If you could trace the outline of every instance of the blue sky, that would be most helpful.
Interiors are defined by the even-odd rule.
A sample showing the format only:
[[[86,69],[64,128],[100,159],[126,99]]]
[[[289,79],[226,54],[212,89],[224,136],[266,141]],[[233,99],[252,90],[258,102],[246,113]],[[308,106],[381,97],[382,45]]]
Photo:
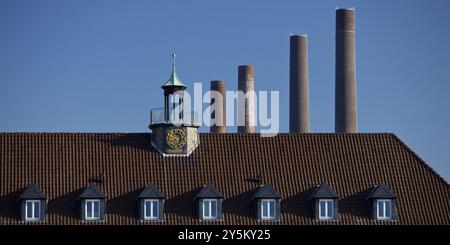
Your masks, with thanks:
[[[366,1],[152,1],[115,1],[111,0],[49,1],[15,1],[1,0],[0,5],[0,131],[7,132],[23,131],[44,132],[147,132],[150,108],[162,106],[163,98],[160,85],[169,78],[172,52],[177,52],[177,70],[180,78],[189,86],[197,81],[204,83],[204,89],[208,88],[210,80],[218,79],[227,80],[227,90],[237,89],[237,66],[241,64],[255,64],[255,90],[279,90],[281,97],[281,131],[288,131],[289,33],[308,34],[309,42],[310,100],[311,128],[312,132],[334,132],[334,49],[335,7],[356,7],[356,29],[358,122],[359,132],[394,132],[445,178],[450,181],[450,46],[450,1],[396,1],[388,0]]]

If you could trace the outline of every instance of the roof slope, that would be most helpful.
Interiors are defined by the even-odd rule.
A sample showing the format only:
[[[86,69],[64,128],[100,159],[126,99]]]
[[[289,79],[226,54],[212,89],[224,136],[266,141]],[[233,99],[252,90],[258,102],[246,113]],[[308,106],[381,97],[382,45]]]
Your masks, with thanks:
[[[217,190],[213,184],[209,183],[203,187],[198,193],[195,197],[195,199],[204,198],[223,198],[223,194]]]
[[[146,186],[145,186],[138,196],[138,198],[142,199],[145,198],[152,198],[161,199],[165,199],[164,193],[163,195],[154,185],[150,184]]]
[[[33,183],[28,186],[19,197],[19,199],[26,199],[30,200],[35,199],[46,199],[46,198],[45,194],[41,191],[37,185]]]
[[[96,183],[90,183],[88,187],[86,187],[79,197],[80,198],[84,199],[93,198],[98,198],[102,199],[107,197],[106,196],[99,188],[98,184]]]
[[[395,199],[396,197],[395,193],[392,192],[385,184],[381,183],[379,185],[375,186],[369,194],[367,198],[368,199],[380,199],[384,198],[389,199]]]
[[[327,198],[336,199],[334,198],[339,198],[339,195],[336,193],[334,191],[329,185],[327,182],[323,183],[319,186],[316,187],[310,198],[310,199]]]
[[[256,193],[253,197],[253,198],[258,199],[267,198],[271,198],[278,199],[282,197],[280,195],[270,183],[268,183],[259,187]]]
[[[21,224],[17,217],[17,199],[25,187],[35,182],[48,198],[48,224],[82,224],[77,214],[76,201],[91,179],[103,176],[101,189],[107,197],[106,220],[103,224],[153,224],[138,221],[135,217],[136,200],[143,185],[151,183],[166,196],[166,224],[199,224],[195,217],[194,197],[206,183],[213,183],[223,194],[224,224],[259,224],[252,215],[251,200],[257,189],[263,183],[272,183],[281,196],[281,221],[275,224],[322,224],[312,218],[308,200],[317,185],[328,182],[339,196],[340,220],[332,224],[386,224],[370,220],[366,197],[375,185],[384,183],[397,195],[399,220],[388,224],[450,224],[450,186],[393,134],[280,134],[275,137],[261,137],[257,134],[200,134],[200,146],[188,157],[163,157],[150,146],[150,133],[0,133],[0,224]]]

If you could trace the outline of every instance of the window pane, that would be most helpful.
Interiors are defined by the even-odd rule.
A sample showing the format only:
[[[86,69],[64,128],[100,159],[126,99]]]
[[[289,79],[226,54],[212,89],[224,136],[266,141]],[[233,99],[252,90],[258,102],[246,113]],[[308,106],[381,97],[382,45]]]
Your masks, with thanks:
[[[384,218],[384,202],[382,201],[378,201],[378,217],[382,218],[383,216]]]
[[[267,217],[268,215],[267,205],[268,205],[267,201],[262,201],[261,204],[262,217]]]
[[[145,201],[144,207],[145,209],[145,214],[144,214],[146,218],[149,218],[150,216],[151,209],[150,202],[151,201]]]
[[[34,202],[35,206],[34,204],[34,218],[39,219],[40,217],[40,202]]]
[[[217,215],[217,202],[215,201],[211,201],[211,217],[216,217]]]
[[[270,209],[269,207],[270,214],[270,217],[275,217],[275,203],[274,201],[270,201],[269,203],[270,207],[269,205]]]
[[[325,205],[326,207],[325,201],[319,201],[319,217],[325,217],[326,208]]]
[[[203,201],[204,217],[210,217],[209,201]]]
[[[332,218],[333,216],[333,201],[327,201],[327,218]]]
[[[94,204],[94,218],[99,218],[100,216],[100,203],[99,201],[95,201]]]
[[[33,218],[32,215],[33,203],[31,202],[26,202],[26,218]]]
[[[157,218],[158,216],[158,203],[157,201],[153,201],[152,204],[153,204],[152,206],[153,210],[152,214],[152,218]]]
[[[86,201],[86,207],[85,212],[86,210],[86,216],[87,218],[91,218],[92,216],[92,202],[90,201]]]
[[[386,201],[386,206],[385,208],[386,212],[386,216],[387,218],[391,218],[391,203],[390,201]]]

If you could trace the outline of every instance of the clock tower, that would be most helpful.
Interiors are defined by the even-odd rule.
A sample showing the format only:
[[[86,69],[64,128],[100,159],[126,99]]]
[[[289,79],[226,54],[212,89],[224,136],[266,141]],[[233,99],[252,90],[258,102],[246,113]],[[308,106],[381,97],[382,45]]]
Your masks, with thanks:
[[[164,92],[164,107],[160,108],[153,108],[151,111],[149,128],[151,129],[151,143],[153,147],[165,156],[189,156],[199,144],[199,139],[198,132],[199,124],[197,120],[197,114],[183,103],[183,96],[187,87],[177,76],[176,71],[175,54],[172,55],[173,61],[172,73],[169,79],[161,86]]]

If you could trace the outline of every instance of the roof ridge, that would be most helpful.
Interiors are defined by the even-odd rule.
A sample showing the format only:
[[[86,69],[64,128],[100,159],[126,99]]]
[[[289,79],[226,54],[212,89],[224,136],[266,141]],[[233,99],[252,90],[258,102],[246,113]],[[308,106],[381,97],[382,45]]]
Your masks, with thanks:
[[[450,188],[450,184],[432,167],[428,164],[413,150],[396,135],[394,133],[390,133],[390,134],[395,140],[399,142],[402,147],[412,154],[412,156],[416,158],[419,162],[421,164],[434,175],[438,177],[443,183],[447,185],[448,188]]]

